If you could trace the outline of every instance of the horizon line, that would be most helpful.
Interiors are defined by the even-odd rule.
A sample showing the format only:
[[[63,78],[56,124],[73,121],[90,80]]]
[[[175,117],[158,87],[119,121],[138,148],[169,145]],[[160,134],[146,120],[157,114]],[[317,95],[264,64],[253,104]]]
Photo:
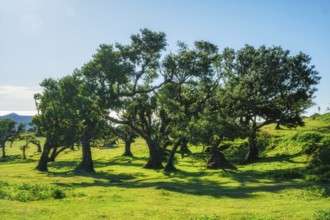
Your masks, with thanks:
[[[37,111],[33,110],[35,111],[14,111],[7,110],[3,111],[0,111],[0,116],[2,116],[14,113],[21,116],[33,116],[37,114]]]

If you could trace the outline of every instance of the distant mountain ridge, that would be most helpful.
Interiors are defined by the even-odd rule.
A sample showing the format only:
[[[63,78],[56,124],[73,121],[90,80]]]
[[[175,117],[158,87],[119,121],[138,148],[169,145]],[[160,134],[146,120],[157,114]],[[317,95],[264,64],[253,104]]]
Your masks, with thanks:
[[[1,119],[10,119],[16,122],[17,124],[22,123],[26,125],[26,129],[28,129],[32,127],[28,124],[32,121],[32,117],[34,116],[27,116],[19,115],[15,113],[10,113],[12,114],[3,115],[5,116],[0,116]]]

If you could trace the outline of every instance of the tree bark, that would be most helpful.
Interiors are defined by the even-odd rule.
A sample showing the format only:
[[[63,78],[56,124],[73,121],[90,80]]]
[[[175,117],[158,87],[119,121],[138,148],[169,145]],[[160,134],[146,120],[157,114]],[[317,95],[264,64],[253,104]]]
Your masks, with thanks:
[[[89,172],[95,172],[92,158],[91,147],[91,137],[88,136],[90,135],[84,135],[81,142],[82,144],[82,161],[78,167],[75,169]]]
[[[130,138],[128,139],[126,139],[125,142],[125,151],[123,155],[122,156],[134,157],[133,156],[133,155],[131,151],[131,147],[132,139]]]
[[[26,158],[26,147],[27,147],[25,144],[23,147],[22,145],[23,157],[24,161]]]
[[[153,140],[149,138],[149,139],[146,140],[148,146],[149,152],[149,158],[146,165],[145,164],[144,168],[155,169],[161,169],[163,168],[162,159],[163,152],[157,143]]]
[[[55,162],[56,157],[62,152],[66,149],[70,147],[67,146],[65,146],[63,147],[58,150],[57,149],[58,149],[57,146],[55,151],[54,149],[53,151],[50,157],[49,156],[49,161]]]
[[[2,146],[2,158],[5,158],[6,157],[5,146],[5,142]]]
[[[191,152],[188,147],[187,145],[189,141],[187,138],[182,138],[180,151],[181,153],[182,158],[184,158],[184,154],[191,154]]]
[[[31,143],[37,146],[37,152],[42,152],[42,148],[39,141],[36,141],[32,140]]]
[[[55,162],[55,160],[57,153],[57,148],[59,147],[54,147],[50,156],[48,159],[48,162]]]
[[[49,147],[50,148],[49,140],[47,139],[46,138],[46,142],[45,142],[43,151],[40,158],[37,166],[36,169],[40,171],[48,171],[48,156],[50,151]]]
[[[42,152],[42,149],[40,143],[38,143],[37,146],[37,152]]]
[[[280,124],[280,122],[277,122],[275,129],[276,130],[277,130],[281,129]]]
[[[173,147],[172,151],[171,152],[167,163],[164,169],[166,171],[176,171],[177,169],[175,167],[173,161],[174,163],[174,157],[177,150],[180,144],[181,144],[182,147],[182,141],[180,140],[178,141],[177,141]]]
[[[241,162],[241,164],[247,164],[256,161],[258,157],[258,152],[257,147],[255,142],[256,134],[256,130],[252,130],[249,136],[249,150],[245,157]]]

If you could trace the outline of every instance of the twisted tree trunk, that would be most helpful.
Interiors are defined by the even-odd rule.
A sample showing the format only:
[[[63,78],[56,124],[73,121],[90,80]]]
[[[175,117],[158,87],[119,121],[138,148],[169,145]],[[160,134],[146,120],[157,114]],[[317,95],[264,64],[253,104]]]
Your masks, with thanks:
[[[48,159],[50,148],[49,150],[50,146],[50,142],[49,139],[46,139],[46,142],[45,142],[43,151],[40,158],[37,166],[36,169],[40,171],[48,171]]]
[[[171,152],[167,163],[164,169],[166,171],[175,171],[177,170],[174,165],[174,157],[177,150],[180,145],[181,143],[182,145],[182,141],[181,139],[177,141],[173,147],[173,148]]]

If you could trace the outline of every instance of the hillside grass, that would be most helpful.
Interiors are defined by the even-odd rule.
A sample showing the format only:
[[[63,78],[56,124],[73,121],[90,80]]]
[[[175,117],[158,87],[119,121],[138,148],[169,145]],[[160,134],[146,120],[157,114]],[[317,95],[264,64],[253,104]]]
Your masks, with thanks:
[[[124,147],[121,142],[112,148],[92,149],[96,174],[91,174],[73,171],[81,159],[81,150],[74,151],[68,150],[58,156],[56,162],[49,163],[49,173],[39,172],[35,168],[40,155],[32,144],[27,151],[27,160],[21,160],[20,142],[15,142],[12,148],[7,146],[8,159],[0,160],[0,219],[330,219],[330,187],[328,183],[318,183],[306,181],[302,175],[308,163],[308,156],[303,152],[301,143],[293,141],[292,137],[300,132],[318,131],[325,135],[329,135],[330,122],[325,118],[305,119],[306,126],[301,128],[274,130],[275,125],[266,126],[263,131],[271,142],[261,146],[261,159],[256,163],[242,166],[236,163],[235,156],[243,154],[245,150],[244,146],[245,140],[237,140],[231,143],[232,147],[224,151],[228,158],[238,167],[237,171],[209,170],[204,167],[208,156],[201,153],[202,148],[190,146],[193,154],[183,159],[177,156],[176,167],[180,170],[176,172],[165,172],[161,170],[151,170],[142,168],[147,159],[146,145],[142,139],[138,139],[131,148],[135,158],[121,156]],[[33,189],[37,186],[46,191],[48,196],[43,197],[38,194],[33,194]],[[1,197],[1,190],[6,187],[6,196]],[[260,145],[268,139],[259,140]],[[61,196],[54,196],[54,190]],[[21,198],[19,194],[26,195]]]

